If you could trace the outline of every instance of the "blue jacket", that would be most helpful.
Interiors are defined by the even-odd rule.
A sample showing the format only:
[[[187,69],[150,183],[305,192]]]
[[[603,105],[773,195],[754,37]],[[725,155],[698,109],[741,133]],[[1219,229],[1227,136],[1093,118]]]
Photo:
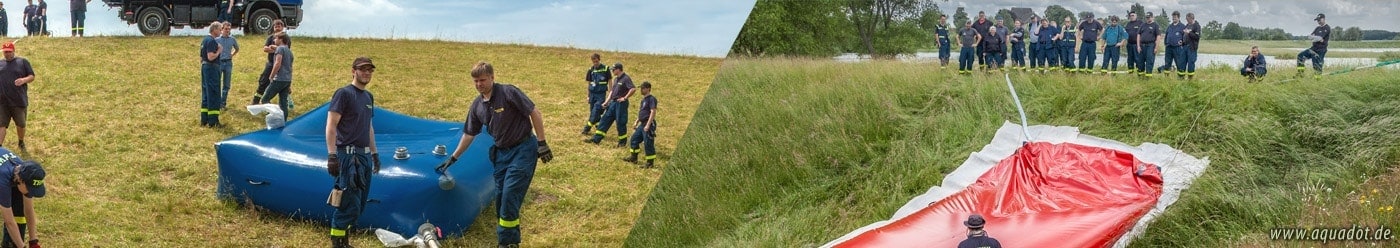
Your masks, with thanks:
[[[1050,43],[1055,35],[1059,33],[1058,27],[1048,26],[1042,26],[1042,30],[1038,34],[1038,43]]]
[[[1127,34],[1124,28],[1120,25],[1112,25],[1104,29],[1104,40],[1106,45],[1115,45],[1127,38]]]
[[[1183,23],[1178,22],[1169,25],[1166,32],[1165,37],[1164,45],[1171,46],[1177,46],[1184,45],[1185,36],[1183,31],[1186,27]]]

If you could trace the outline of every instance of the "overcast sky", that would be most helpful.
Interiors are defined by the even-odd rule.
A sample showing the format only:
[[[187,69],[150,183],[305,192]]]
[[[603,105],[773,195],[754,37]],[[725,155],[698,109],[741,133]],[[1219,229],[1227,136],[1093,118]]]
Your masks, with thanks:
[[[634,0],[579,1],[387,0],[304,0],[305,21],[291,32],[295,35],[354,37],[403,38],[519,43],[650,53],[696,55],[712,57],[724,57],[754,4],[754,0],[702,0],[668,1]],[[140,35],[136,27],[120,21],[116,9],[107,7],[101,0],[94,0],[87,6],[86,35]],[[56,36],[69,37],[70,19],[69,0],[48,1],[50,30]],[[16,37],[23,35],[22,16],[25,1],[7,0],[4,7],[9,19],[9,36]],[[206,30],[174,29],[172,35],[206,35]]]
[[[1260,28],[1280,28],[1294,35],[1302,35],[1309,32],[1318,25],[1311,20],[1319,13],[1326,13],[1328,24],[1334,26],[1353,27],[1358,26],[1366,30],[1379,29],[1400,32],[1400,1],[1388,0],[1314,0],[1308,1],[1290,0],[1252,1],[1226,0],[1155,0],[1153,1],[1137,1],[1149,10],[1159,15],[1165,7],[1167,13],[1174,11],[1181,11],[1184,19],[1185,13],[1194,12],[1199,22],[1203,25],[1214,19],[1222,23],[1235,22],[1244,26]],[[1025,0],[987,0],[985,1],[956,1],[938,2],[941,9],[951,16],[958,7],[965,7],[970,16],[975,16],[977,11],[987,11],[990,16],[998,9],[1014,7],[1028,7],[1034,9],[1037,14],[1042,14],[1048,6],[1058,4],[1076,13],[1089,10],[1099,17],[1111,14],[1123,17],[1134,2],[1124,1],[1091,0],[1079,1]]]

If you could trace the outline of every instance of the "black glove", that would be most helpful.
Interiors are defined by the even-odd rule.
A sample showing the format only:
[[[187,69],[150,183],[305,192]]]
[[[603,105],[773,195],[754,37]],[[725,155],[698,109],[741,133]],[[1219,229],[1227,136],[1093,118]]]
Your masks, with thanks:
[[[377,174],[380,170],[381,166],[380,158],[378,153],[374,153],[372,154],[373,162],[373,172]]]
[[[28,241],[29,246],[27,247],[32,248],[41,248],[40,244],[38,239],[32,239]]]
[[[339,177],[340,162],[338,159],[336,154],[329,154],[327,163],[328,163],[327,169],[329,174],[333,177]]]
[[[435,170],[439,173],[445,173],[448,167],[449,167],[458,160],[457,159],[456,157],[452,157],[448,159],[450,160],[445,161],[436,167]]]
[[[540,160],[545,163],[549,163],[553,158],[551,149],[547,145],[547,143],[543,140],[538,141],[537,155]]]

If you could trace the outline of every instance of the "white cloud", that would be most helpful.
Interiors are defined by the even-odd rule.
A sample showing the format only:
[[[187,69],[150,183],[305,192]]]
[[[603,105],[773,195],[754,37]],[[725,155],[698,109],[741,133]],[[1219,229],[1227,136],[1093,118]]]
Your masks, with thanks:
[[[311,0],[306,3],[305,12],[308,13],[308,21],[313,13],[322,18],[328,17],[332,17],[340,19],[351,19],[392,16],[405,14],[406,9],[398,5],[387,0]]]

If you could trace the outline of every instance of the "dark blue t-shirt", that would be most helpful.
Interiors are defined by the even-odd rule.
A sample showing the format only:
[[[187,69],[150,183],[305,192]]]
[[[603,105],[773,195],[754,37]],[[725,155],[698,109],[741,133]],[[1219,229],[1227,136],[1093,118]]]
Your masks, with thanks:
[[[217,52],[218,50],[218,44],[214,37],[210,36],[206,36],[201,43],[201,46],[199,54],[200,61],[207,62],[214,62],[218,59],[216,55],[215,60],[211,60],[207,55],[210,53]]]
[[[610,100],[615,100],[620,99],[627,95],[628,92],[635,88],[633,82],[628,74],[624,73],[617,77],[616,82],[611,86],[612,94]]]
[[[648,121],[652,113],[656,109],[658,101],[654,95],[648,95],[644,97],[639,107],[638,118],[639,121],[643,122],[643,124]]]
[[[27,107],[27,89],[30,84],[25,84],[21,86],[15,86],[14,81],[20,78],[31,76],[35,74],[31,65],[26,58],[16,57],[12,60],[7,60],[0,59],[0,104],[12,107]]]
[[[372,124],[372,119],[374,115],[374,103],[373,96],[369,91],[358,88],[353,85],[347,85],[335,91],[329,104],[329,112],[335,112],[340,114],[341,118],[336,129],[336,146],[368,147],[372,145],[370,139]]]
[[[18,156],[6,148],[0,147],[0,181],[0,196],[0,206],[8,208],[13,208],[14,204],[13,199],[17,190],[15,182],[15,167],[24,162]]]
[[[519,144],[533,133],[533,125],[530,119],[530,114],[536,109],[533,103],[517,86],[497,83],[492,88],[492,99],[488,100],[479,95],[472,103],[463,128],[463,134],[474,136],[480,134],[483,130],[483,125],[495,141],[495,147],[509,148]]]
[[[1002,248],[998,241],[985,235],[980,235],[976,236],[970,236],[965,240],[959,243],[958,248]]]

